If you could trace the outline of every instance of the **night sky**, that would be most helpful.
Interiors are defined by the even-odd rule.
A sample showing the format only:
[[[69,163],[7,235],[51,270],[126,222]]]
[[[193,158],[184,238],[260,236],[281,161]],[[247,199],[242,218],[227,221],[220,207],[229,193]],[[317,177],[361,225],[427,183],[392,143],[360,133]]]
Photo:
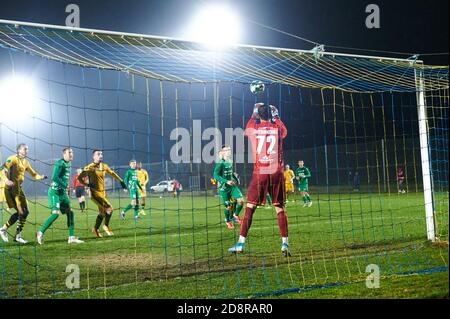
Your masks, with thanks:
[[[333,0],[224,0],[219,3],[226,3],[236,11],[244,21],[245,32],[241,42],[249,44],[304,49],[310,49],[312,45],[303,41],[265,29],[250,22],[251,20],[330,46],[349,47],[398,52],[423,53],[448,52],[448,24],[449,0],[416,1],[406,0],[387,1],[377,0],[370,1],[352,0],[339,1]],[[139,0],[102,0],[96,1],[80,0],[74,1],[50,0],[38,1],[26,0],[24,1],[9,1],[1,7],[0,18],[6,19],[63,25],[66,17],[65,8],[68,3],[75,3],[80,6],[81,16],[81,27],[157,35],[178,37],[199,7],[209,1],[191,0],[167,0],[161,1]],[[381,29],[366,29],[365,20],[368,15],[365,11],[366,6],[371,3],[379,5],[381,12]],[[448,65],[448,55],[421,57],[429,64]],[[329,46],[328,51],[344,51]],[[353,50],[354,53],[365,53]],[[385,52],[383,56],[391,56]]]

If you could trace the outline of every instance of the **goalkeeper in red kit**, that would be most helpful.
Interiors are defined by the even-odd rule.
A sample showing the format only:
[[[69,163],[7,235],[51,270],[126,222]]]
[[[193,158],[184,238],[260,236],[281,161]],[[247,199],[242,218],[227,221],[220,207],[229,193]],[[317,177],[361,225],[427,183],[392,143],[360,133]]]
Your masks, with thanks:
[[[261,103],[257,103],[254,108],[253,113],[246,127],[245,134],[249,139],[251,143],[254,163],[254,169],[252,178],[248,188],[247,199],[247,205],[244,218],[240,228],[239,242],[227,251],[233,253],[239,253],[244,251],[244,246],[246,238],[252,222],[252,218],[257,206],[265,204],[267,194],[271,195],[272,203],[275,207],[278,219],[278,223],[282,239],[282,243],[281,250],[284,257],[291,256],[288,243],[288,221],[285,206],[285,183],[283,171],[283,159],[282,148],[283,140],[287,135],[287,130],[285,126],[278,116],[278,110],[273,106]]]

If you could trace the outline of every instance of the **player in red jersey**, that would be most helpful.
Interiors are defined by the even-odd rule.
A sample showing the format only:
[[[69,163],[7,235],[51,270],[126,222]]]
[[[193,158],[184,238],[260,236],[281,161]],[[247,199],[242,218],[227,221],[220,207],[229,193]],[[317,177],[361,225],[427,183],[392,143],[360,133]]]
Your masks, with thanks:
[[[76,173],[73,178],[73,192],[74,192],[79,204],[82,213],[86,208],[86,204],[85,197],[86,189],[85,185],[84,185],[78,181],[78,177],[82,170],[81,168],[78,168]],[[87,178],[84,178],[85,183],[87,180]]]
[[[402,193],[402,194],[406,193],[405,187],[404,186],[405,176],[404,171],[402,167],[399,167],[397,173],[398,191],[398,193]]]
[[[283,140],[287,135],[287,129],[283,123],[279,118],[277,109],[273,106],[261,103],[256,103],[253,114],[248,123],[245,132],[251,143],[254,162],[254,169],[252,178],[248,188],[247,199],[247,205],[244,218],[240,228],[240,235],[238,243],[228,250],[232,253],[243,252],[246,238],[252,222],[252,218],[257,206],[265,204],[267,192],[272,197],[272,203],[275,207],[278,218],[278,223],[282,239],[282,253],[285,257],[290,256],[288,241],[288,221],[285,206],[285,183],[283,171],[283,155],[282,148]]]

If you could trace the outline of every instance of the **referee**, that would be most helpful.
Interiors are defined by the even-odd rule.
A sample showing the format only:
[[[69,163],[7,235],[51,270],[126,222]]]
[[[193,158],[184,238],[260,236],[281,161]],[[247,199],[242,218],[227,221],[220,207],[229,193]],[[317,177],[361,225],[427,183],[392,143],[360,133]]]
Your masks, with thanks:
[[[84,212],[86,208],[85,193],[86,195],[86,187],[78,181],[78,176],[82,171],[81,167],[77,169],[77,174],[74,175],[73,180],[73,192],[74,192],[79,204],[82,213],[83,212]]]

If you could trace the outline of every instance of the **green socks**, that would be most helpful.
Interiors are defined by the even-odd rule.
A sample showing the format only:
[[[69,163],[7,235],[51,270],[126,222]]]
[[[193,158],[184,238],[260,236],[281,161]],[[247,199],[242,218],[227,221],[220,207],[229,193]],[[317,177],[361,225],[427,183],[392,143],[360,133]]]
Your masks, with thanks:
[[[67,224],[70,238],[74,236],[74,216],[73,211],[69,211],[67,214]]]
[[[139,205],[135,205],[134,208],[134,217],[137,218],[139,214]],[[130,204],[129,206],[131,206]]]
[[[53,224],[56,219],[58,219],[59,215],[60,214],[54,214],[52,213],[49,218],[45,221],[40,230],[43,233],[45,233],[48,228]],[[73,212],[68,212],[67,215],[67,224],[69,232],[69,236],[74,236],[74,217]]]
[[[53,223],[59,216],[59,214],[54,214],[52,213],[49,218],[45,221],[40,230],[42,233],[46,233],[45,232]]]
[[[130,210],[133,206],[130,204],[128,206],[127,205],[123,211],[126,212]]]
[[[240,211],[242,210],[243,206],[239,204],[236,204],[236,209],[234,214],[237,216],[239,216]]]
[[[69,236],[73,237],[74,235],[74,225],[72,224],[69,228]]]
[[[224,211],[226,222],[228,222],[232,220],[232,215],[231,211],[225,208]]]

